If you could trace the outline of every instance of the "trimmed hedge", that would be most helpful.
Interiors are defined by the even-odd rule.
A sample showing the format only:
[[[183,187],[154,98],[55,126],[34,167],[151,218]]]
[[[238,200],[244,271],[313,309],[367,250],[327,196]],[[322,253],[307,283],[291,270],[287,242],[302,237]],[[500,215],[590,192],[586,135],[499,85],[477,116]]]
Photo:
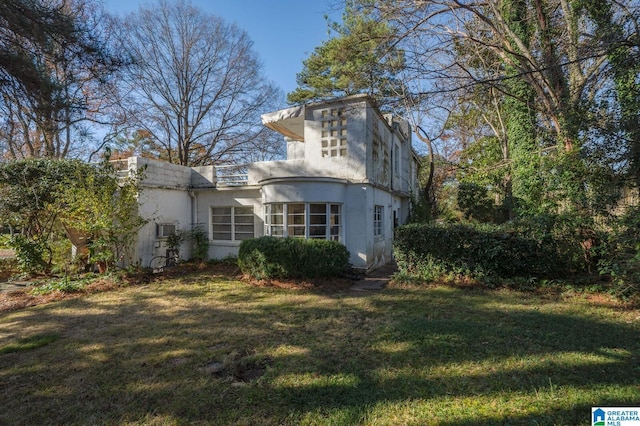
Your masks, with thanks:
[[[561,246],[555,239],[548,235],[544,238],[536,238],[520,229],[516,233],[511,227],[492,225],[469,225],[411,224],[396,229],[394,245],[394,253],[401,275],[429,281],[445,274],[457,274],[474,277],[497,277],[501,278],[524,277],[555,277],[566,274],[572,268],[571,259],[562,254]]]
[[[266,236],[242,241],[238,255],[238,265],[243,273],[257,279],[330,277],[342,275],[349,267],[349,253],[344,245],[335,241],[294,238],[281,238]]]

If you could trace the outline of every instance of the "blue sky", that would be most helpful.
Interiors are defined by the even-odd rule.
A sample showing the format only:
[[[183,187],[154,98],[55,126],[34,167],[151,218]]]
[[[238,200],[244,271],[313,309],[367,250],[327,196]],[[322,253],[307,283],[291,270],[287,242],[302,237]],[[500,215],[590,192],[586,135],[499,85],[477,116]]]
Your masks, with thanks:
[[[296,74],[302,69],[302,63],[316,47],[329,37],[325,15],[329,15],[334,20],[340,20],[342,15],[341,10],[336,11],[336,0],[191,0],[191,3],[206,12],[217,15],[229,23],[234,23],[249,34],[254,43],[254,47],[263,62],[265,75],[282,88],[286,94],[296,88]],[[154,1],[140,0],[102,0],[106,8],[112,14],[125,15],[136,11],[140,5],[154,4]]]

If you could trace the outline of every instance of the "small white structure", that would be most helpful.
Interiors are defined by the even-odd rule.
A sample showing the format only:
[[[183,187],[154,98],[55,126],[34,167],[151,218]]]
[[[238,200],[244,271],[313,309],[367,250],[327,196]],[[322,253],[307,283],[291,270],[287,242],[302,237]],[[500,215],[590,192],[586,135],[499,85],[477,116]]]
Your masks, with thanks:
[[[134,258],[141,266],[157,267],[164,264],[167,251],[166,236],[176,230],[188,230],[198,225],[209,234],[209,258],[221,258],[237,255],[240,242],[245,239],[267,235],[282,237],[318,238],[340,241],[349,250],[353,267],[363,270],[370,270],[392,261],[393,227],[404,223],[409,215],[410,195],[417,187],[417,157],[411,146],[411,133],[407,123],[381,114],[365,94],[289,108],[263,115],[262,120],[266,126],[284,135],[287,145],[287,160],[258,162],[236,167],[187,167],[136,157],[127,159],[129,171],[146,167],[140,199],[140,214],[150,222],[139,231]],[[189,258],[190,254],[186,244],[180,251],[181,257]]]

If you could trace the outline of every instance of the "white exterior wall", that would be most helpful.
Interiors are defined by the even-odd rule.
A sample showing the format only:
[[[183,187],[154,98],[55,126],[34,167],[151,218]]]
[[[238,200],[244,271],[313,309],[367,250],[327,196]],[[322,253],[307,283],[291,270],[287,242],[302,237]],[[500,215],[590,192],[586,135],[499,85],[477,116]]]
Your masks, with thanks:
[[[324,179],[303,180],[301,179],[276,179],[264,182],[262,189],[262,201],[264,204],[277,202],[281,203],[302,202],[318,203],[317,202],[345,203],[345,190],[348,182],[343,180],[326,178]]]
[[[304,142],[300,141],[293,140],[285,137],[285,139],[287,146],[287,159],[291,160],[298,159],[304,159],[305,155],[305,147]]]
[[[287,145],[288,159],[280,161],[256,162],[249,165],[249,183],[258,184],[265,179],[289,177],[328,177],[345,179],[355,181],[363,181],[367,175],[367,148],[366,144],[367,132],[367,103],[360,99],[357,103],[337,102],[313,106],[305,110],[304,119],[304,141],[294,141],[287,138]],[[322,112],[340,108],[344,108],[347,120],[347,157],[322,157],[322,148],[321,141],[322,129],[321,122]]]
[[[373,225],[373,208],[370,203],[371,186],[364,184],[360,185],[349,185],[346,195],[347,202],[343,207],[344,232],[345,238],[343,242],[347,247],[350,253],[350,262],[356,268],[365,270],[370,268],[373,254],[372,245],[372,240],[370,236]]]
[[[373,243],[373,251],[371,259],[372,266],[381,266],[391,261],[392,257],[393,228],[392,213],[392,195],[387,191],[381,190],[376,188],[372,188],[372,196],[370,216],[371,218],[371,225],[369,234]],[[376,205],[383,206],[383,214],[382,235],[378,236],[373,236],[373,226],[374,208]]]
[[[219,186],[213,166],[190,168],[139,158],[129,159],[129,168],[147,167],[141,196],[140,215],[152,221],[140,231],[137,246],[138,263],[147,267],[154,257],[166,255],[166,245],[156,237],[156,223],[175,223],[180,229],[189,230],[195,225],[202,226],[212,238],[211,207],[253,206],[255,238],[265,234],[265,203],[329,203],[341,205],[341,230],[340,241],[348,247],[353,267],[367,270],[383,265],[392,260],[392,248],[394,225],[394,212],[398,226],[405,223],[409,213],[409,191],[414,190],[416,167],[408,128],[392,121],[391,117],[384,117],[370,104],[367,97],[356,97],[343,100],[309,105],[304,110],[304,117],[297,118],[286,116],[287,123],[294,119],[299,120],[297,129],[304,130],[302,140],[287,139],[288,160],[250,163],[248,167],[248,180],[241,186]],[[322,156],[322,127],[323,111],[343,109],[347,122],[347,156]],[[209,255],[212,259],[236,255],[241,241],[216,241],[210,239]],[[372,152],[372,139],[375,127],[388,153],[388,169],[386,174],[381,173],[382,157],[374,164]],[[374,236],[374,214],[376,205],[383,207],[382,235]],[[187,258],[191,255],[186,244],[181,249],[181,257]],[[394,167],[397,154],[399,167]]]
[[[157,188],[145,188],[139,196],[140,204],[139,214],[149,221],[138,233],[137,256],[137,262],[143,267],[157,267],[164,263],[164,259],[158,258],[166,255],[167,248],[165,239],[156,237],[157,224],[175,224],[178,230],[190,230],[192,223],[191,209],[192,199],[188,191],[184,190]],[[180,250],[180,256],[184,258],[190,258],[190,246],[184,243]]]
[[[145,187],[181,189],[188,189],[191,184],[191,178],[193,171],[191,168],[159,161],[149,159],[141,157],[133,157],[128,159],[128,166],[130,170],[138,170],[145,169],[142,184]]]
[[[242,187],[240,188],[228,188],[216,190],[201,190],[195,191],[196,197],[196,216],[195,221],[206,230],[209,236],[209,257],[213,259],[220,259],[231,256],[237,256],[240,241],[227,241],[213,240],[211,209],[213,207],[232,207],[249,206],[253,207],[254,215],[254,227],[255,237],[261,237],[264,233],[264,211],[259,188],[253,187]]]
[[[363,100],[355,103],[335,102],[315,106],[306,110],[305,115],[305,157],[309,163],[320,170],[320,176],[326,176],[337,177],[356,181],[360,181],[366,178],[367,162],[366,164],[367,150],[366,140],[367,136],[367,103]],[[343,109],[347,122],[347,157],[321,157],[322,147],[321,142],[322,128],[321,124],[323,111],[329,111],[333,109]]]
[[[144,169],[144,177],[142,181],[143,189],[139,196],[139,215],[149,222],[138,232],[138,238],[134,255],[135,262],[144,267],[155,267],[165,261],[159,257],[166,256],[166,248],[165,240],[157,237],[157,224],[175,224],[178,229],[187,230],[191,229],[192,219],[192,199],[188,190],[191,183],[192,170],[186,167],[138,157],[128,159],[129,170]],[[188,245],[183,245],[180,250],[181,256],[189,258],[190,254]]]

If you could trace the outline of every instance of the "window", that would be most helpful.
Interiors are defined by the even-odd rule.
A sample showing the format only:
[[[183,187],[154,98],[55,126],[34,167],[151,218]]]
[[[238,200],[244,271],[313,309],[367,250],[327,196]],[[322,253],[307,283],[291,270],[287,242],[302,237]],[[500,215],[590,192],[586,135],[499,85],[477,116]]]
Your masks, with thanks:
[[[212,231],[211,235],[213,240],[240,241],[254,237],[254,220],[253,207],[242,206],[236,207],[212,207],[211,211],[212,213]]]
[[[336,204],[330,204],[330,217],[329,224],[330,228],[329,235],[329,239],[333,241],[339,241],[340,237],[341,219],[341,206]]]
[[[325,239],[339,241],[341,233],[341,205],[328,203],[273,203],[265,205],[265,235],[281,237],[291,237]]]
[[[279,236],[284,236],[284,204],[267,204],[265,207],[265,225],[268,231],[266,235]]]
[[[295,237],[299,237],[304,238],[305,236],[306,221],[305,218],[305,204],[287,204],[287,232],[288,236]]]
[[[320,239],[327,239],[327,204],[309,204],[309,238]]]
[[[177,229],[177,225],[174,223],[168,224],[170,223],[159,223],[161,224],[156,224],[156,234],[157,238],[165,238],[171,235],[176,233]]]
[[[254,237],[254,220],[253,207],[248,207],[245,206],[241,207],[233,207],[234,215],[233,214],[234,223],[234,240],[239,241],[249,239]]]
[[[326,109],[321,112],[321,157],[346,157],[347,153],[347,119],[343,108]]]
[[[384,228],[383,229],[384,206],[379,205],[375,205],[374,208],[374,236],[382,236]]]

